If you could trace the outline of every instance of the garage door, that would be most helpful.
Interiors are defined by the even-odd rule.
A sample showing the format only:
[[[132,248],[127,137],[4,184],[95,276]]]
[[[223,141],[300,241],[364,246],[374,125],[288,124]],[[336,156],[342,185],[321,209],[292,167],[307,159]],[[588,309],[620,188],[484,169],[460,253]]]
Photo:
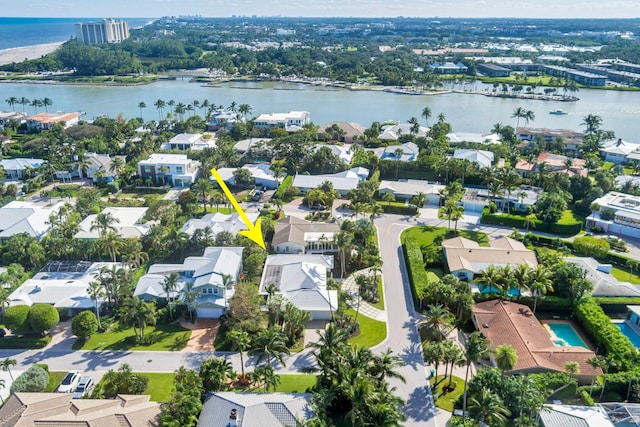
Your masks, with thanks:
[[[220,308],[199,308],[195,311],[197,311],[197,317],[200,318],[219,318],[223,313],[222,309]]]

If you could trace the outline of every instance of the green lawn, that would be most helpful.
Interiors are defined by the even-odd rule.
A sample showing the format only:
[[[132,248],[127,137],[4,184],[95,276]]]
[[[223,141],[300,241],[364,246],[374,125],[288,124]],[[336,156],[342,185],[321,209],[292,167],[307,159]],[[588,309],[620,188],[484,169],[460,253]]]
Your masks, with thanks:
[[[449,377],[445,380],[443,375],[438,375],[435,383],[437,385],[433,391],[437,394],[436,406],[449,412],[453,412],[455,402],[459,396],[463,394],[464,388],[464,380],[455,376],[452,379],[452,385],[456,389],[445,394],[443,389],[449,385]],[[430,384],[434,385],[434,379],[432,379]],[[440,384],[436,381],[441,381]]]
[[[640,277],[636,274],[629,275],[629,269],[623,269],[619,267],[613,267],[611,273],[614,277],[620,281],[626,282],[628,281],[634,284],[640,284]]]
[[[67,373],[68,372],[52,371],[54,372],[49,372],[49,382],[47,386],[44,391],[45,392],[55,392],[57,388],[61,383]]]
[[[577,223],[583,223],[586,217],[578,215],[571,210],[567,208],[563,213],[562,217],[560,219],[557,224],[562,225],[571,225]]]
[[[168,401],[173,387],[173,381],[175,374],[173,373],[140,373],[140,375],[149,379],[148,387],[145,393],[151,396],[150,400],[157,402],[164,402]]]
[[[383,341],[386,337],[386,322],[383,322],[372,319],[360,314],[357,319],[360,326],[360,334],[357,336],[349,339],[349,343],[353,345],[362,346],[368,348],[372,347]],[[348,314],[355,317],[356,311],[350,308]]]
[[[447,237],[448,228],[444,227],[422,226],[416,226],[405,230],[400,237],[403,243],[407,238],[412,237],[416,239],[420,246],[434,246],[434,240],[439,236]],[[458,230],[458,235],[469,239],[478,242],[480,246],[488,246],[488,236],[484,233],[465,230]]]
[[[146,346],[136,345],[134,332],[132,328],[121,327],[117,321],[107,332],[94,334],[88,341],[81,340],[77,340],[72,349],[79,350],[142,350],[165,351],[177,351],[183,349],[186,345],[192,332],[185,329],[178,324],[149,326],[145,328],[145,336],[153,337],[155,341],[153,344]]]
[[[316,375],[310,374],[279,374],[280,379],[280,383],[276,389],[276,392],[291,393],[303,393],[305,392],[316,384]]]
[[[376,303],[370,303],[370,305],[380,310],[384,310],[384,295],[382,281],[380,277],[378,277],[378,289],[379,301]]]

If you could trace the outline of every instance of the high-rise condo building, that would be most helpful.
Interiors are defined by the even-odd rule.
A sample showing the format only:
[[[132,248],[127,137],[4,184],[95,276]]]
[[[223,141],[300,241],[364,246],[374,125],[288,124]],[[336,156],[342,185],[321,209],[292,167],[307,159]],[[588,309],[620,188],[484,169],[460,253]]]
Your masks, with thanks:
[[[108,19],[104,19],[100,22],[92,22],[76,24],[75,26],[76,36],[77,40],[86,44],[117,43],[129,38],[129,30],[128,23],[122,20]]]

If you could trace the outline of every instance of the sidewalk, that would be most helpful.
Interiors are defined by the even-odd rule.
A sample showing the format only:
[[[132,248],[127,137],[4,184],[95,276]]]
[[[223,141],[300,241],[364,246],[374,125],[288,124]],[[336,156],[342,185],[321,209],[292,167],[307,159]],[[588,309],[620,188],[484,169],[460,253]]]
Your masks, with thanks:
[[[363,315],[372,319],[380,321],[387,322],[387,316],[386,311],[380,310],[374,307],[362,299],[359,294],[358,287],[355,280],[355,277],[360,274],[366,275],[370,275],[370,269],[366,268],[355,272],[342,281],[342,290],[352,297],[347,303],[353,308],[358,310],[358,303],[359,305],[359,314]]]

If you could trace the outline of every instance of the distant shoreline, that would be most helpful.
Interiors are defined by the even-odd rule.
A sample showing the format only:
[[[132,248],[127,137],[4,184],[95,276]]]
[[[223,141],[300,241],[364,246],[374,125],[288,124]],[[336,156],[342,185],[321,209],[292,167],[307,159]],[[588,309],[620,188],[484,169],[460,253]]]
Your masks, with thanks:
[[[42,57],[55,51],[65,41],[61,41],[57,42],[11,48],[0,50],[0,65],[4,65],[14,63],[18,63],[27,60],[37,59]]]

